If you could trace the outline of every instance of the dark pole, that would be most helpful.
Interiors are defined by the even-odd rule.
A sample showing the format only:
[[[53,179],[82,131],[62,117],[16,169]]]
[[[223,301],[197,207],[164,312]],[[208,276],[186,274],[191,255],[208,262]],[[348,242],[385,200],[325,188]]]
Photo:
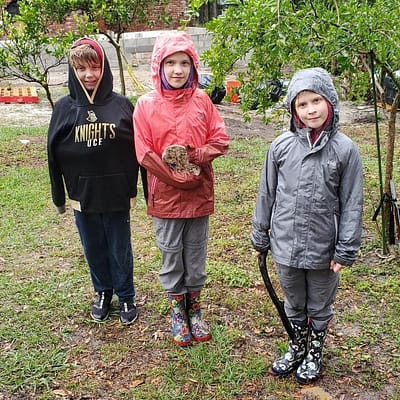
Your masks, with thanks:
[[[380,190],[380,198],[383,199],[384,193],[383,187],[382,168],[380,146],[380,139],[378,119],[377,101],[376,94],[375,74],[374,67],[374,60],[373,51],[370,51],[370,60],[372,80],[372,85],[374,105],[375,121],[376,138],[377,146],[378,168],[379,172]],[[382,246],[383,254],[387,254],[388,251],[387,246],[386,235],[385,212],[385,202],[382,203],[381,211],[382,227],[381,226],[382,240]]]

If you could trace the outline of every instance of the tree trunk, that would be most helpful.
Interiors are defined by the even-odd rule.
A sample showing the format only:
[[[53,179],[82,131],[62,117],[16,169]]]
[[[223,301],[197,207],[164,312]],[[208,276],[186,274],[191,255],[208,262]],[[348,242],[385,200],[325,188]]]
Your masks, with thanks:
[[[116,51],[119,69],[120,81],[121,90],[121,94],[125,96],[126,94],[126,87],[124,74],[124,70],[121,53],[121,48],[118,43],[118,46],[116,47]]]
[[[121,54],[121,48],[119,42],[120,35],[118,33],[116,41],[107,31],[101,31],[101,33],[105,35],[108,39],[111,44],[115,49],[118,62],[119,73],[120,79],[121,94],[125,96],[126,94],[126,86],[125,82],[124,69],[123,62]]]
[[[52,108],[53,110],[54,108],[54,103],[52,98],[50,89],[48,84],[42,82],[41,85],[44,89],[46,93],[46,96]]]

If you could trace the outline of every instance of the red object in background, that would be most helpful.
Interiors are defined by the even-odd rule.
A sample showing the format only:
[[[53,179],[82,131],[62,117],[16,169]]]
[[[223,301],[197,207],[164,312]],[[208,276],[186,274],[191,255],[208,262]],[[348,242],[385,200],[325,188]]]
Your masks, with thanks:
[[[37,91],[35,87],[0,87],[0,103],[38,103],[38,98]]]
[[[227,81],[226,85],[227,91],[227,95],[230,100],[230,102],[235,103],[240,103],[239,92],[240,81],[234,80],[231,81]]]

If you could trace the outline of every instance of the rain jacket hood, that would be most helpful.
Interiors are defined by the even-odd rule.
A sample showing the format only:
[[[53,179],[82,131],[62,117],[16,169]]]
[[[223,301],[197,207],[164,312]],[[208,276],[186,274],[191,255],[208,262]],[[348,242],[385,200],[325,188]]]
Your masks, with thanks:
[[[152,55],[151,67],[152,77],[154,87],[160,94],[162,93],[160,71],[162,61],[167,57],[178,52],[184,52],[189,55],[192,60],[194,68],[194,77],[192,87],[194,90],[198,85],[198,74],[197,70],[199,65],[199,59],[195,49],[194,44],[189,34],[183,31],[174,31],[170,32],[167,32],[160,35],[156,39]]]
[[[303,91],[312,91],[322,96],[331,104],[333,112],[332,119],[329,129],[329,131],[333,132],[337,130],[339,122],[339,99],[331,78],[329,74],[323,69],[318,67],[316,68],[311,68],[300,70],[294,74],[290,82],[285,100],[284,101],[284,105],[291,114],[290,129],[293,132],[300,128],[294,117],[294,101],[298,94]]]
[[[70,96],[80,105],[97,104],[104,104],[109,99],[112,94],[113,86],[113,77],[108,60],[105,56],[104,50],[97,42],[92,39],[86,37],[77,40],[71,47],[71,49],[83,44],[88,44],[97,52],[102,64],[102,70],[101,75],[97,84],[93,91],[90,94],[86,89],[81,81],[79,80],[76,69],[69,64],[69,76],[68,87],[70,92]]]

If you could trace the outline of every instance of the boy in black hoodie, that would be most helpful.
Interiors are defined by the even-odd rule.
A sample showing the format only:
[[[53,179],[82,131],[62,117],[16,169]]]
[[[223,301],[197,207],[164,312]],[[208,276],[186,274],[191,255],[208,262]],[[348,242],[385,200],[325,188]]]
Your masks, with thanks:
[[[69,76],[68,85],[70,94],[62,98],[55,104],[48,131],[48,161],[53,201],[59,213],[65,212],[66,189],[74,215],[86,259],[88,263],[93,286],[98,296],[91,309],[91,317],[97,321],[104,321],[108,317],[113,293],[119,298],[121,324],[127,325],[133,323],[137,317],[133,279],[133,259],[130,228],[130,214],[131,200],[136,198],[139,166],[134,147],[132,118],[133,104],[125,97],[113,92],[113,76],[103,49],[96,41],[83,37],[72,45],[69,55]],[[146,180],[143,184],[146,196]]]

